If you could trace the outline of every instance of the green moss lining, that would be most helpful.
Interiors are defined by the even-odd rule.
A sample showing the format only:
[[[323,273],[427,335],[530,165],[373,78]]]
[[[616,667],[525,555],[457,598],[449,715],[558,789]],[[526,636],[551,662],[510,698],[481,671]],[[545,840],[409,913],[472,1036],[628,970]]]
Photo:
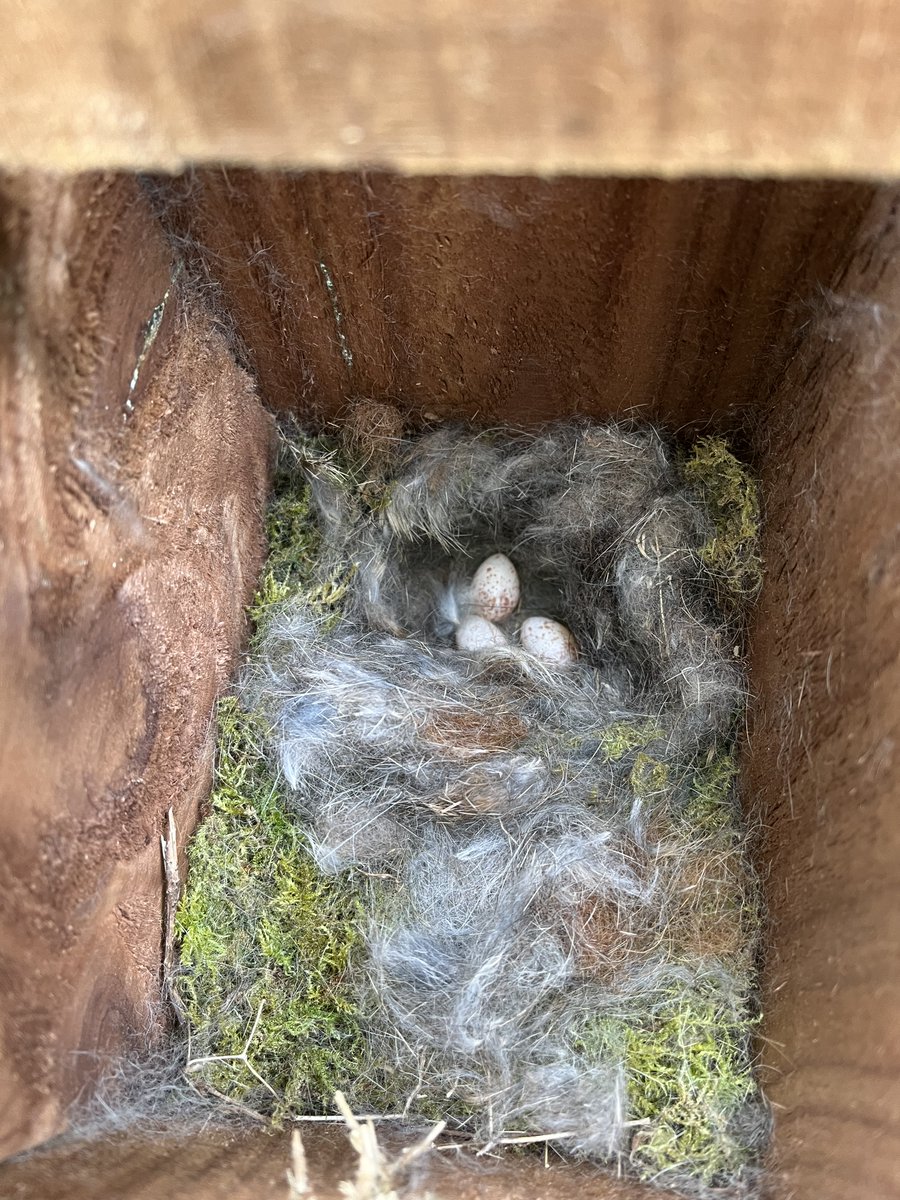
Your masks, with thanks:
[[[664,737],[664,731],[658,721],[652,717],[641,721],[622,721],[610,725],[599,732],[600,751],[607,762],[619,762],[632,751],[645,748],[654,741]]]
[[[668,786],[670,770],[668,765],[655,759],[647,753],[641,752],[636,755],[630,776],[630,782],[635,795],[644,798],[664,794]]]
[[[719,750],[694,772],[687,801],[681,816],[691,835],[726,834],[732,837],[737,836],[735,804],[733,797],[735,780],[738,772],[734,753]]]
[[[737,460],[723,437],[702,437],[695,442],[683,467],[684,478],[696,488],[713,521],[715,532],[701,549],[700,557],[718,582],[721,602],[728,608],[743,608],[757,595],[762,581],[762,564],[758,548],[760,509],[757,487],[745,466]]]
[[[268,552],[262,578],[248,612],[253,623],[258,628],[270,618],[273,608],[285,602],[300,587],[309,586],[321,540],[321,536],[311,513],[309,487],[303,484],[295,485],[277,493],[271,504],[266,518],[266,531]]]
[[[594,1018],[584,1024],[575,1046],[590,1061],[617,1059],[625,1065],[630,1120],[635,1122],[629,1157],[640,1176],[650,1179],[664,1172],[689,1175],[708,1184],[728,1179],[751,1161],[752,1153],[735,1133],[735,1125],[744,1105],[755,1097],[758,1090],[749,1065],[748,1042],[753,1023],[749,1015],[728,1010],[711,988],[709,995],[684,990],[662,999],[653,1018],[641,1026],[630,1026],[617,1017]]]
[[[278,610],[296,594],[302,593],[306,603],[325,615],[337,619],[354,570],[353,564],[342,564],[327,578],[320,578],[317,564],[322,544],[321,534],[312,509],[309,487],[290,474],[281,474],[275,480],[275,494],[267,514],[266,527],[268,553],[261,581],[247,612],[255,629],[255,642]]]
[[[176,918],[182,968],[176,983],[186,1010],[190,1036],[191,1078],[233,1100],[275,1116],[317,1112],[338,1087],[353,1095],[353,1081],[367,1077],[354,996],[348,984],[348,968],[358,945],[363,901],[362,884],[352,876],[322,876],[308,852],[299,825],[285,809],[279,783],[264,753],[266,730],[261,717],[245,712],[233,696],[219,702],[216,768],[210,812],[189,844],[187,886]],[[259,588],[249,611],[258,636],[276,612],[299,591],[321,610],[338,612],[345,582],[317,583],[315,567],[320,541],[307,485],[282,477],[267,517],[269,552]]]
[[[362,1074],[362,1044],[353,997],[346,985],[348,965],[357,945],[361,900],[351,883],[321,875],[310,858],[297,823],[286,813],[261,748],[264,729],[230,697],[219,704],[218,763],[211,811],[190,844],[188,886],[177,917],[183,971],[177,982],[190,1025],[193,1075],[230,1098],[278,1115],[321,1111],[322,1099]]]
[[[730,1132],[742,1106],[755,1095],[756,1087],[748,1066],[747,1037],[749,1022],[735,1022],[733,1014],[704,996],[682,995],[663,1008],[650,1026],[625,1031],[625,1059],[632,1119],[648,1121],[632,1142],[632,1157],[646,1176],[689,1166],[692,1173],[707,1183],[736,1172],[748,1160],[747,1150]]]

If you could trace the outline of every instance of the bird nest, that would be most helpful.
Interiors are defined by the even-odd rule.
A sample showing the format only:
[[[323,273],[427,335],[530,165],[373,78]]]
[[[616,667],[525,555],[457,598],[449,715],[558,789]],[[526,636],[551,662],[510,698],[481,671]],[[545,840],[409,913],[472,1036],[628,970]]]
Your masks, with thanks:
[[[210,814],[191,843],[189,880],[178,915],[181,964],[173,983],[190,1027],[189,1077],[200,1090],[275,1118],[327,1112],[339,1087],[357,1110],[443,1120],[479,1150],[531,1142],[702,1195],[751,1191],[768,1120],[751,1068],[760,903],[735,790],[735,739],[745,703],[742,621],[760,582],[755,485],[722,440],[707,438],[680,452],[653,426],[564,424],[526,435],[447,428],[403,438],[389,411],[369,404],[339,445],[294,431],[285,439],[279,485],[269,520],[270,556],[253,613],[257,631],[237,693],[221,706],[218,769]],[[536,621],[553,633],[555,650],[529,637]],[[465,635],[473,616],[491,628],[481,640]],[[487,559],[513,571],[499,580],[479,568]]]

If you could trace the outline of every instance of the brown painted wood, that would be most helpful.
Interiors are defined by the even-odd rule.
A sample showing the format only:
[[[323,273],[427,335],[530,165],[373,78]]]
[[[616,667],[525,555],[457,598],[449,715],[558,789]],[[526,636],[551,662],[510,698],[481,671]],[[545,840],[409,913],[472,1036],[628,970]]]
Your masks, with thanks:
[[[233,667],[260,558],[270,430],[249,379],[235,367],[219,334],[173,278],[170,253],[132,180],[91,175],[70,183],[37,176],[6,181],[0,191],[0,894],[0,1155],[56,1132],[66,1106],[113,1052],[144,1045],[157,1033],[162,899],[159,836],[170,804],[183,831],[190,829],[210,777],[210,707]]]
[[[671,425],[732,422],[743,406],[767,397],[835,273],[848,258],[874,189],[865,184],[569,179],[409,178],[375,173],[282,175],[215,169],[155,183],[154,200],[190,264],[201,265],[221,313],[233,326],[243,359],[259,379],[261,393],[269,404],[327,421],[358,395],[391,399],[411,413],[492,423],[525,423],[579,414],[606,415],[630,410]]]
[[[330,168],[372,163],[418,171],[656,174],[854,174],[879,177],[900,172],[900,11],[893,0],[858,0],[852,5],[823,0],[538,0],[512,7],[506,0],[388,0],[362,5],[350,0],[280,0],[222,5],[221,0],[168,0],[124,5],[113,0],[3,0],[0,10],[0,163],[78,170],[104,166],[175,169],[197,160]]]
[[[0,1167],[0,1194],[4,1200],[203,1200],[301,1200],[288,1194],[287,1173],[292,1161],[289,1133],[273,1134],[253,1130],[239,1134],[204,1132],[187,1140],[179,1137],[137,1140],[120,1137],[103,1143],[60,1147],[39,1156]],[[404,1200],[598,1200],[675,1200],[671,1192],[614,1179],[610,1174],[536,1153],[503,1161],[478,1159],[449,1150],[433,1151],[417,1161],[410,1172],[399,1180]],[[304,1200],[346,1200],[341,1184],[354,1179],[357,1159],[342,1128],[306,1125],[302,1132],[308,1167],[309,1194]],[[407,1141],[382,1130],[378,1137],[389,1158],[394,1160]],[[382,1200],[365,1191],[352,1200]]]
[[[745,797],[764,827],[760,850],[771,920],[765,975],[763,1042],[767,1087],[776,1106],[777,1196],[843,1200],[851,1196],[887,1200],[900,1194],[900,610],[900,193],[886,189],[865,224],[852,262],[812,314],[805,341],[758,429],[766,509],[766,583],[753,630],[752,681],[756,697],[745,765]]]

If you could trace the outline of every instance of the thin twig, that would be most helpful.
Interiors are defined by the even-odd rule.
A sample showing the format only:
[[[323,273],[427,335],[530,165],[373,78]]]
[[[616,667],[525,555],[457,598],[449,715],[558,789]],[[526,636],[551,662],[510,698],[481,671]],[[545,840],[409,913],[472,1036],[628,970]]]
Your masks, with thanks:
[[[182,1075],[189,1087],[200,1097],[204,1099],[204,1092],[208,1092],[228,1106],[233,1108],[260,1124],[268,1125],[269,1121],[265,1116],[237,1100],[220,1091],[203,1079],[200,1088],[189,1076],[185,1070]]]
[[[338,1091],[333,1099],[348,1127],[351,1143],[358,1156],[356,1180],[342,1182],[340,1192],[349,1200],[398,1200],[397,1187],[411,1164],[429,1150],[446,1127],[446,1122],[440,1121],[418,1141],[401,1152],[393,1162],[388,1159],[378,1142],[374,1126],[371,1120],[362,1121],[354,1114],[342,1092]]]
[[[300,1115],[290,1118],[295,1124],[306,1123],[346,1123],[345,1117],[332,1115]],[[360,1121],[369,1121],[375,1123],[394,1121],[404,1121],[408,1119],[405,1114],[357,1114],[356,1119]]]
[[[287,1177],[289,1188],[289,1200],[304,1200],[308,1197],[312,1200],[312,1194],[310,1189],[305,1148],[299,1129],[294,1129],[291,1138],[291,1167],[287,1172]]]
[[[178,864],[178,852],[177,833],[173,811],[171,806],[168,810],[168,839],[161,835],[160,842],[165,881],[164,904],[164,930],[162,970],[163,974],[163,990],[179,1024],[184,1025],[188,1019],[184,1004],[174,984],[176,968],[176,937],[175,932],[176,916],[181,894],[181,882]]]
[[[243,1049],[239,1054],[227,1055],[212,1055],[191,1059],[186,1063],[185,1072],[191,1072],[197,1070],[202,1066],[214,1063],[239,1062],[277,1099],[278,1093],[251,1064],[248,1057],[248,1052],[257,1030],[263,1011],[264,1003],[260,1003],[249,1034]]]
[[[506,1137],[498,1138],[494,1145],[526,1145],[542,1143],[548,1143],[553,1141],[573,1138],[579,1136],[576,1132],[562,1132],[550,1134]]]

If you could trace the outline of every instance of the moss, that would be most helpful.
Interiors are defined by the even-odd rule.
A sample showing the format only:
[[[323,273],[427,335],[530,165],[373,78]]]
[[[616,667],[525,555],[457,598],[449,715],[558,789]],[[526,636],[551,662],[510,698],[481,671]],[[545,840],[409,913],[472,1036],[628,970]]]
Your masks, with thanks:
[[[734,782],[737,775],[737,765],[732,751],[719,749],[711,753],[706,763],[695,770],[682,817],[691,835],[705,835],[723,833],[731,837],[737,836],[738,832],[735,820]]]
[[[320,535],[311,511],[309,487],[301,483],[276,495],[270,506],[266,521],[268,552],[262,578],[249,610],[251,619],[257,626],[267,618],[273,607],[286,601],[297,588],[309,586],[313,577],[313,568],[320,543]]]
[[[299,824],[286,812],[277,779],[264,754],[266,731],[262,718],[244,711],[233,696],[219,704],[216,766],[210,813],[189,844],[187,886],[177,917],[182,969],[176,981],[188,1017],[193,1079],[251,1108],[278,1116],[319,1111],[338,1086],[365,1107],[358,1080],[368,1077],[354,996],[348,984],[350,962],[358,948],[363,884],[353,878],[322,876],[308,853]],[[317,581],[315,560],[321,543],[307,486],[282,475],[267,517],[268,556],[259,587],[249,612],[258,636],[272,616],[298,592],[321,609],[338,611],[347,580]]]
[[[600,751],[606,762],[619,762],[628,754],[635,750],[642,749],[664,736],[664,732],[658,721],[652,718],[637,722],[617,722],[601,730],[599,734]]]
[[[647,1180],[661,1176],[710,1184],[725,1183],[750,1162],[753,1152],[737,1130],[743,1107],[758,1095],[749,1048],[755,1021],[748,1003],[738,1007],[716,981],[704,985],[674,984],[665,994],[648,999],[646,1020],[630,1025],[616,1015],[588,1017],[574,1040],[574,1049],[589,1062],[619,1060],[627,1080],[628,1120],[635,1123],[629,1156],[636,1171]],[[734,782],[737,770],[733,752],[720,747],[683,782],[687,796],[674,818],[681,830],[675,834],[685,853],[671,862],[673,907],[668,930],[674,955],[694,964],[712,955],[733,972],[740,993],[749,996],[759,918],[759,901],[741,853],[741,832],[735,819]],[[635,754],[630,779],[637,796],[667,790],[670,782],[661,764],[643,750]],[[623,757],[632,751],[638,734],[628,725],[612,741],[613,753]]]
[[[261,580],[248,612],[256,631],[257,638],[273,615],[298,592],[302,593],[306,603],[337,618],[354,571],[353,564],[343,564],[328,578],[320,578],[317,565],[322,539],[312,506],[309,486],[288,474],[282,474],[275,480],[275,494],[267,514],[266,529],[268,553]]]
[[[648,797],[661,794],[666,791],[669,779],[669,766],[656,760],[644,752],[640,752],[636,755],[630,778],[632,788],[638,797]]]
[[[763,913],[761,892],[748,863],[747,850],[734,792],[737,765],[733,753],[720,749],[692,774],[685,806],[678,815],[685,850],[677,862],[675,895],[684,902],[670,917],[670,932],[681,953],[690,958],[718,958],[738,977],[745,981],[745,990],[749,995]]]
[[[733,1132],[743,1107],[758,1094],[747,1049],[754,1022],[747,1012],[732,1012],[713,994],[685,990],[663,999],[652,1018],[640,1026],[629,1026],[617,1017],[594,1018],[586,1022],[576,1041],[576,1049],[590,1061],[617,1059],[623,1063],[627,1082],[628,1120],[636,1124],[631,1146],[631,1161],[641,1176],[650,1179],[664,1172],[693,1177],[708,1184],[729,1179],[751,1160],[751,1152]]]
[[[261,747],[265,731],[258,720],[242,711],[233,697],[220,703],[217,771],[211,811],[190,844],[188,886],[178,913],[182,971],[177,983],[189,1018],[192,1060],[203,1060],[193,1075],[232,1099],[278,1115],[321,1110],[321,1099],[363,1075],[363,1044],[356,1018],[354,997],[347,987],[348,967],[357,945],[362,899],[352,882],[321,876],[307,852],[299,826],[286,813]]]
[[[360,496],[363,503],[369,511],[377,515],[383,514],[389,508],[394,488],[394,482],[377,479],[364,481],[360,486]]]
[[[720,437],[705,437],[697,440],[683,466],[684,478],[696,488],[713,521],[714,534],[700,550],[700,557],[715,579],[723,607],[731,610],[744,608],[758,593],[762,579],[762,564],[758,548],[760,509],[757,487],[747,470],[732,453],[726,440]]]
[[[731,1132],[742,1107],[755,1095],[756,1087],[749,1065],[747,1042],[750,1030],[750,1020],[736,1022],[732,1014],[702,996],[684,995],[662,1009],[650,1026],[626,1031],[625,1058],[632,1119],[649,1122],[633,1141],[632,1157],[646,1175],[687,1168],[707,1184],[732,1174],[747,1162],[747,1151]]]

